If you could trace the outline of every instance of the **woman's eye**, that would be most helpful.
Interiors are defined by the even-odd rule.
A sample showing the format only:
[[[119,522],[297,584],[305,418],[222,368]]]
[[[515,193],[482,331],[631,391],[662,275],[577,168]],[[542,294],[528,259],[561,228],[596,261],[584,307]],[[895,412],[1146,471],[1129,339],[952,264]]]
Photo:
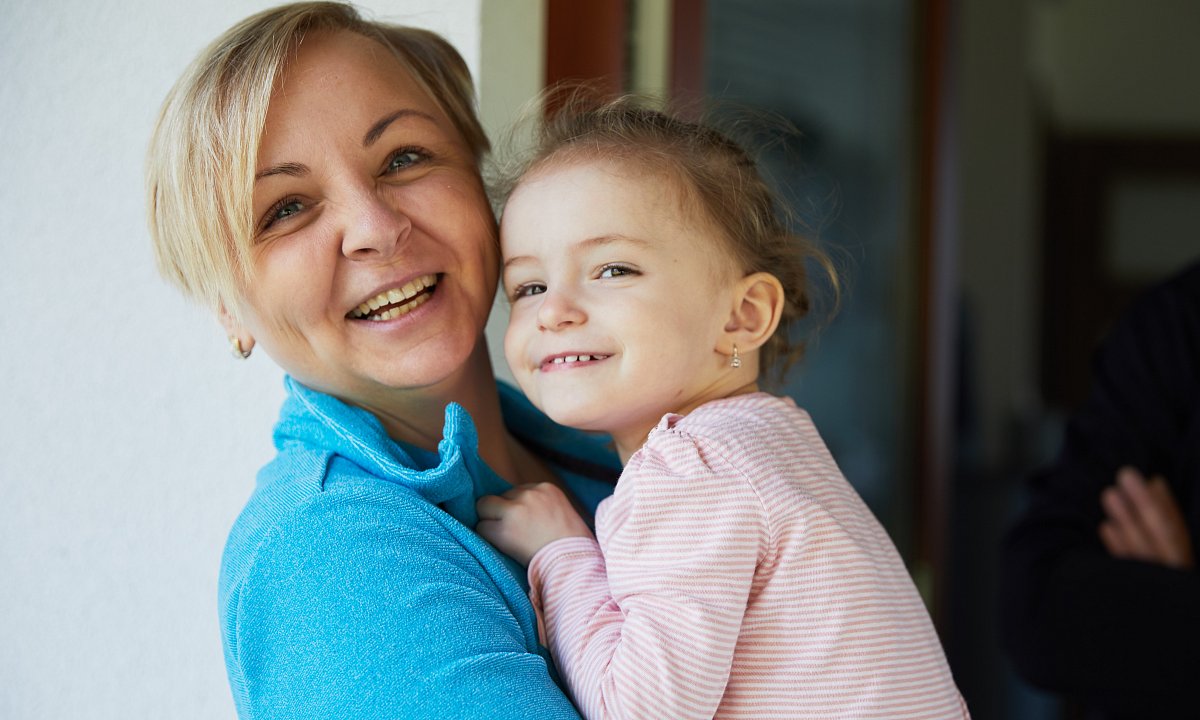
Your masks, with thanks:
[[[282,205],[272,214],[272,220],[276,221],[284,219],[299,212],[302,208],[301,202],[293,200]]]
[[[404,150],[394,153],[388,162],[385,171],[388,173],[395,173],[409,168],[420,163],[425,158],[425,154],[416,150]]]
[[[526,283],[515,288],[511,295],[513,300],[544,293],[546,289],[544,285],[539,283]]]
[[[303,203],[299,199],[293,198],[285,198],[270,208],[264,216],[261,226],[261,230],[266,230],[276,223],[299,213],[304,209]]]
[[[602,278],[613,278],[628,275],[634,275],[638,272],[629,267],[622,265],[609,265],[602,268],[599,277]]]

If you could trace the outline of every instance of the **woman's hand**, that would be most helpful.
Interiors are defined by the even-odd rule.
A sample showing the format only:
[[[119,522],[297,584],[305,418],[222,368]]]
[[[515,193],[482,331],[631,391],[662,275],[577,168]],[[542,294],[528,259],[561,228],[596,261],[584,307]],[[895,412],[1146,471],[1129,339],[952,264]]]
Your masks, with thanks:
[[[1134,468],[1124,467],[1118,470],[1116,484],[1104,490],[1101,496],[1101,503],[1108,518],[1099,527],[1100,539],[1110,553],[1117,558],[1138,560],[1159,564],[1178,569],[1192,569],[1194,565],[1193,551],[1186,522],[1165,481],[1159,476],[1148,481]]]
[[[575,510],[562,490],[554,484],[543,482],[518,486],[500,496],[490,495],[479,498],[476,506],[480,519],[476,527],[476,532],[510,557],[527,566],[534,555],[543,547],[553,541],[568,537],[594,537],[589,527]]]

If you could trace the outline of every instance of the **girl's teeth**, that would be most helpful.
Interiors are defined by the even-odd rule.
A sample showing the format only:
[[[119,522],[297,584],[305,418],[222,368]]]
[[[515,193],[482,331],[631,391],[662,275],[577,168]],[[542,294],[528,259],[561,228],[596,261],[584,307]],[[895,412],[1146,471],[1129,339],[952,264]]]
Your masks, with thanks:
[[[586,362],[592,360],[601,360],[607,357],[603,355],[569,355],[554,358],[551,362],[554,364],[561,364],[579,362]]]

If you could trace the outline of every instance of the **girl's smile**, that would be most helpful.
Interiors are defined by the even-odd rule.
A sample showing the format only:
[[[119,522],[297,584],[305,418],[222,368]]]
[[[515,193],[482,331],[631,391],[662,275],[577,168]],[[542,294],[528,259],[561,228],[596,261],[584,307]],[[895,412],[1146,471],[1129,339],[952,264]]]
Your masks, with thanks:
[[[572,352],[549,356],[542,361],[539,368],[539,372],[554,372],[562,370],[591,367],[600,362],[609,358],[612,354]]]

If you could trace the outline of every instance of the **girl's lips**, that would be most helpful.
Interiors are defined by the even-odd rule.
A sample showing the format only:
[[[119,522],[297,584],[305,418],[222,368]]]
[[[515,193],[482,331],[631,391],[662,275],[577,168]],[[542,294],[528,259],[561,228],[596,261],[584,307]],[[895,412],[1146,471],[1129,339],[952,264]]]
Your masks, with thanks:
[[[609,358],[611,354],[592,353],[568,352],[545,357],[540,364],[539,369],[544,372],[570,369],[587,365],[591,365]]]

